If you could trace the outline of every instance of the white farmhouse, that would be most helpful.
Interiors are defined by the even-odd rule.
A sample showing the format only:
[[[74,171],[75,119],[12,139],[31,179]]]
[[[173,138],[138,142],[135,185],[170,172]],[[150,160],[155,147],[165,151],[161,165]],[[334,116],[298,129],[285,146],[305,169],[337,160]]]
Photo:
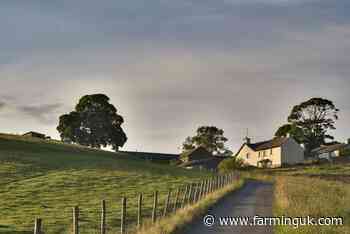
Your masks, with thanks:
[[[271,140],[261,142],[251,143],[250,138],[246,137],[246,142],[242,145],[238,152],[237,151],[236,157],[241,158],[248,165],[259,167],[279,167],[285,164],[290,165],[300,163],[304,161],[304,148],[297,143],[294,139],[288,136],[289,137],[276,137]]]

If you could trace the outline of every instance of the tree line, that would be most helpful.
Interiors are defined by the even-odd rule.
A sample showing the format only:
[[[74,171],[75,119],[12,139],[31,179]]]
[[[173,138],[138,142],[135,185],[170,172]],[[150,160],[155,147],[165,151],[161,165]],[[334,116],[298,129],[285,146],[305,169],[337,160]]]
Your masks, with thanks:
[[[74,110],[69,113],[60,116],[57,128],[61,138],[64,142],[74,143],[95,148],[98,148],[110,146],[116,151],[126,143],[128,139],[122,127],[124,119],[117,111],[114,105],[110,103],[110,98],[104,94],[94,94],[81,97]],[[321,98],[312,98],[293,107],[290,114],[287,119],[287,123],[280,127],[275,134],[276,137],[281,137],[289,135],[294,138],[297,142],[304,145],[307,153],[325,143],[329,140],[334,140],[334,137],[329,134],[329,130],[334,130],[339,110],[332,101]],[[186,138],[182,146],[184,152],[203,146],[214,155],[221,156],[232,156],[232,151],[227,148],[224,144],[229,140],[224,135],[224,130],[213,126],[200,126],[197,130],[194,136]]]

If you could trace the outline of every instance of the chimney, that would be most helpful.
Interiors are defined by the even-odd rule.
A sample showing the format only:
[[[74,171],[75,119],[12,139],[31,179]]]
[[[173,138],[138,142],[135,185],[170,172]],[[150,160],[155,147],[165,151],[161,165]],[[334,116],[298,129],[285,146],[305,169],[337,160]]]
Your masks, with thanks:
[[[249,137],[245,137],[244,139],[246,144],[251,144],[251,139]]]

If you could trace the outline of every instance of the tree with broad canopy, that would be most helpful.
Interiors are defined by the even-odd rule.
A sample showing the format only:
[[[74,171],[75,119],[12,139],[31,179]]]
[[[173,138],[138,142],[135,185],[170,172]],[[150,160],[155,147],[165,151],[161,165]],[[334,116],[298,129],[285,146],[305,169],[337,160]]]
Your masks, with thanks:
[[[117,114],[117,110],[113,105],[109,103],[109,97],[103,94],[94,94],[92,95],[86,95],[81,98],[73,111],[68,114],[65,114],[59,117],[59,124],[57,129],[60,134],[61,139],[67,141],[72,142],[91,147],[96,148],[111,146],[114,150],[118,151],[119,147],[123,146],[128,139],[121,126],[124,122],[123,117]]]

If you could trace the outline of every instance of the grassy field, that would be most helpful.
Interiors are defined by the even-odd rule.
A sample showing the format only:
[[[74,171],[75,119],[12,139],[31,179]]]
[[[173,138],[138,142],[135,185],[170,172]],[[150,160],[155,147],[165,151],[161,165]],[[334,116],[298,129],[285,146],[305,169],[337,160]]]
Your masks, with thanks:
[[[34,219],[40,216],[43,220],[45,233],[69,233],[71,226],[71,215],[72,207],[78,205],[81,210],[81,233],[98,233],[100,205],[102,199],[106,200],[107,206],[107,222],[108,230],[113,232],[119,229],[120,205],[122,196],[128,197],[128,223],[135,221],[137,194],[143,192],[145,197],[145,208],[144,215],[148,216],[151,212],[152,195],[154,190],[161,191],[160,203],[164,202],[167,190],[191,181],[196,181],[209,175],[208,174],[194,171],[189,171],[166,165],[160,165],[144,161],[132,160],[120,154],[89,149],[82,147],[67,145],[53,141],[49,142],[1,134],[0,139],[0,233],[7,234],[21,234],[32,233]]]
[[[295,234],[299,233],[306,234],[341,234],[350,233],[350,186],[341,182],[329,181],[313,178],[284,176],[275,179],[275,195],[274,216],[301,217],[309,216],[314,217],[342,217],[344,222],[344,226],[300,226],[296,228],[292,226],[276,226],[275,231],[276,234]]]

